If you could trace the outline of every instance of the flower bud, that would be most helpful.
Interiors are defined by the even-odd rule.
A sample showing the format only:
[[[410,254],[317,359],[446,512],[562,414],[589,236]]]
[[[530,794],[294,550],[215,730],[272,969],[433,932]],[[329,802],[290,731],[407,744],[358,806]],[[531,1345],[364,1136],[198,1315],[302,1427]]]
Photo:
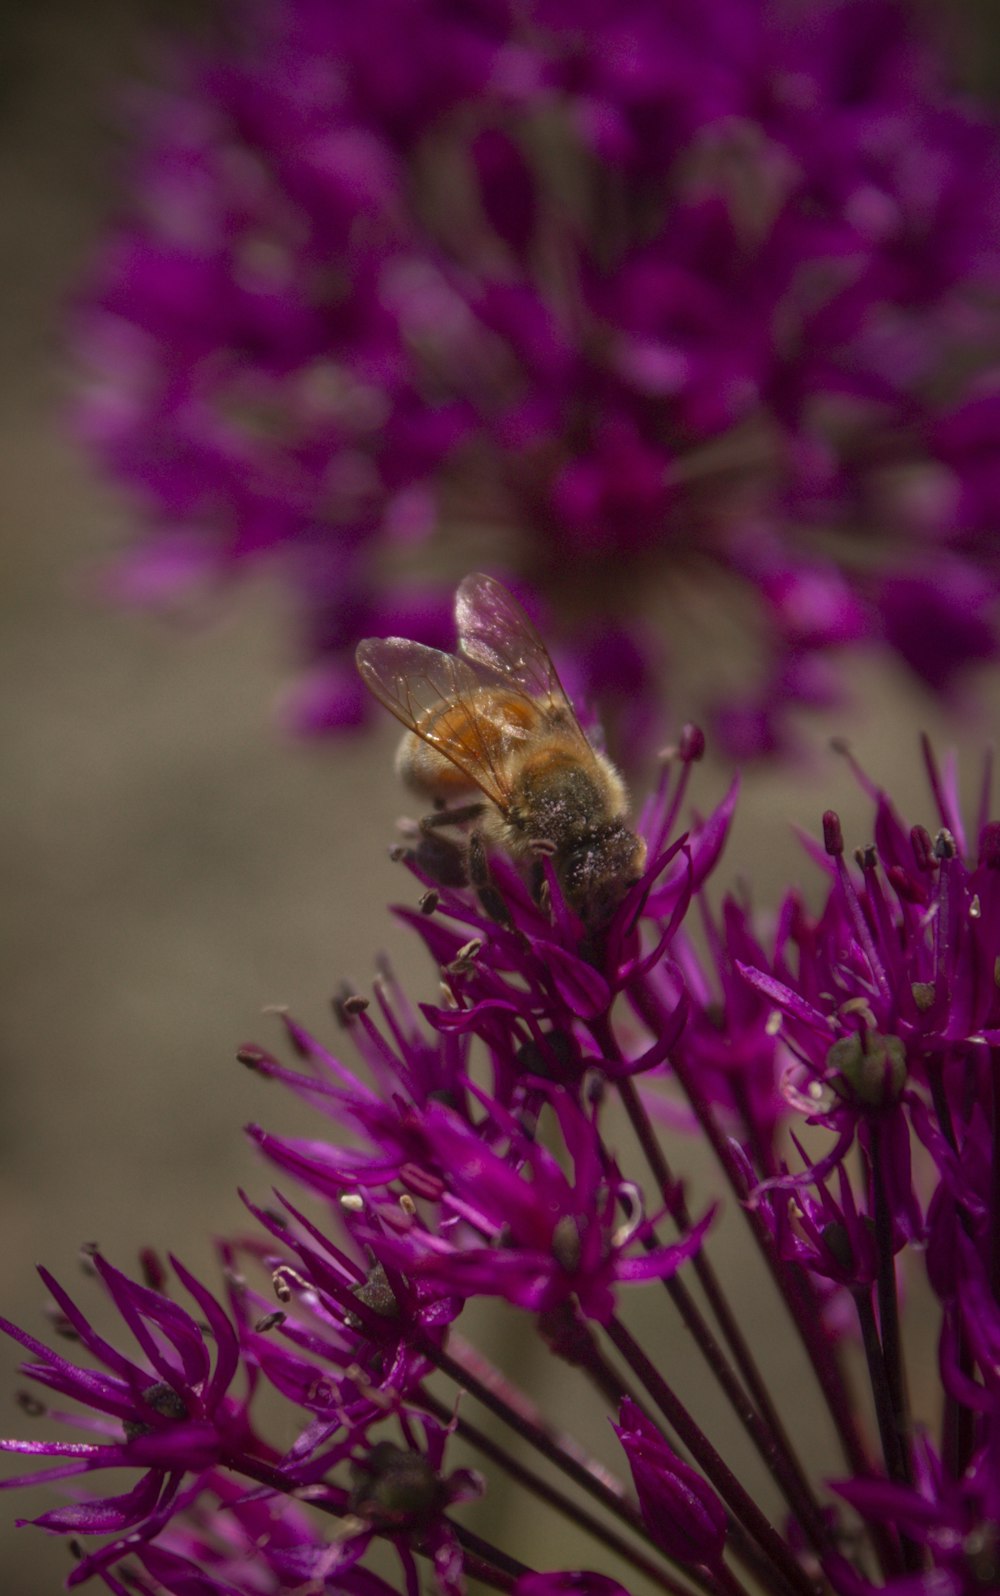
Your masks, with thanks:
[[[726,1536],[725,1509],[712,1487],[691,1467],[680,1460],[656,1428],[631,1399],[625,1397],[620,1410],[621,1425],[614,1428],[626,1452],[645,1524],[655,1542],[667,1555],[686,1565],[701,1564],[716,1568],[722,1560]]]
[[[373,1446],[364,1461],[352,1463],[353,1483],[350,1500],[351,1510],[366,1522],[383,1529],[409,1527],[426,1522],[437,1514],[444,1505],[445,1495],[441,1480],[427,1458],[417,1451],[407,1451],[390,1442],[381,1442]]]
[[[832,1084],[840,1095],[862,1107],[879,1108],[898,1101],[906,1081],[907,1071],[905,1047],[899,1037],[882,1035],[872,1030],[843,1037],[833,1044],[827,1055],[826,1064],[834,1078]]]

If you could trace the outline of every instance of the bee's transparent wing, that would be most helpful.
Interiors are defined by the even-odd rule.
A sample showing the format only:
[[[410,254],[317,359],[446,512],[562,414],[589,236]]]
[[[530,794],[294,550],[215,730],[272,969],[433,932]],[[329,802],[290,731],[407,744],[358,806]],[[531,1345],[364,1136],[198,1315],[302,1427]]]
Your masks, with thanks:
[[[472,573],[461,582],[456,593],[456,620],[461,654],[533,699],[547,720],[558,725],[562,731],[572,730],[585,745],[589,745],[541,636],[518,601],[499,581],[483,573]]]
[[[357,647],[355,663],[369,691],[406,727],[451,762],[505,814],[510,803],[510,786],[504,772],[507,739],[524,733],[508,725],[496,702],[497,684],[469,661],[409,640],[393,637],[364,639]],[[501,685],[499,693],[510,696],[510,688]]]

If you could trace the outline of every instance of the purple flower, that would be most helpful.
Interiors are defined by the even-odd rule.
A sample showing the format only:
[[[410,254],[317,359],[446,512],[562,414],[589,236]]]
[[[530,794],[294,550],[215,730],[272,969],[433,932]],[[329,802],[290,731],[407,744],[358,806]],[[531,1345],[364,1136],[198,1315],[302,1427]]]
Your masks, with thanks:
[[[804,11],[768,0],[595,1],[585,11],[554,2],[372,0],[362,27],[349,4],[291,0],[263,10],[234,2],[224,55],[189,53],[163,88],[136,98],[137,145],[125,214],[102,249],[76,314],[76,342],[87,377],[78,426],[91,448],[137,503],[146,535],[113,579],[126,597],[164,603],[265,562],[293,590],[304,672],[286,712],[304,730],[357,725],[366,709],[349,661],[357,639],[376,632],[446,642],[444,590],[429,580],[475,537],[484,561],[536,591],[551,611],[581,691],[604,702],[621,746],[638,747],[656,727],[669,638],[699,614],[691,648],[675,644],[733,748],[752,755],[786,746],[785,707],[828,703],[839,689],[830,656],[864,640],[884,645],[936,692],[951,692],[968,665],[997,656],[998,188],[995,129],[945,87],[942,67],[905,0],[811,0]],[[735,630],[746,635],[747,671],[711,679]]]
[[[638,1250],[653,1237],[655,1220],[634,1215],[619,1223],[622,1207],[628,1215],[636,1200],[617,1170],[608,1166],[594,1122],[564,1095],[552,1099],[561,1143],[573,1164],[569,1175],[534,1136],[526,1136],[496,1101],[483,1100],[490,1134],[506,1145],[497,1150],[452,1112],[438,1105],[428,1110],[424,1123],[444,1176],[440,1222],[435,1228],[408,1216],[381,1215],[388,1233],[379,1244],[379,1254],[418,1280],[429,1280],[460,1299],[497,1295],[531,1311],[546,1315],[573,1299],[585,1316],[607,1321],[614,1312],[616,1283],[669,1278],[696,1252],[711,1221],[711,1211],[679,1244]]]
[[[952,778],[943,778],[928,750],[928,769],[939,810],[940,828],[934,840],[923,826],[907,829],[885,793],[873,789],[875,844],[857,852],[857,875],[847,866],[839,821],[831,811],[825,818],[825,844],[834,883],[823,912],[813,924],[797,912],[768,969],[748,963],[740,966],[742,974],[772,1005],[789,1053],[788,1087],[809,1104],[812,1120],[838,1130],[838,1160],[856,1133],[877,1125],[883,1140],[894,1145],[890,1175],[900,1187],[899,1217],[916,1233],[921,1224],[902,1188],[908,1187],[908,1140],[901,1122],[918,1102],[910,1087],[939,1091],[959,1059],[974,1059],[1000,1036],[1000,996],[994,968],[1000,941],[1000,900],[997,871],[1000,858],[995,823],[980,820],[978,846],[969,857]]]
[[[69,1582],[75,1584],[121,1557],[123,1546],[153,1539],[181,1507],[195,1501],[215,1470],[245,1453],[266,1458],[249,1425],[245,1405],[230,1392],[239,1368],[238,1338],[219,1302],[175,1259],[170,1262],[207,1323],[207,1329],[163,1294],[126,1277],[95,1251],[89,1258],[115,1309],[140,1348],[139,1361],[122,1353],[99,1334],[76,1304],[44,1268],[39,1271],[68,1329],[100,1366],[96,1369],[77,1365],[3,1319],[0,1327],[33,1355],[22,1371],[36,1382],[90,1410],[90,1416],[54,1415],[102,1436],[96,1442],[0,1441],[0,1450],[62,1460],[38,1473],[5,1481],[5,1485],[80,1477],[108,1468],[140,1472],[125,1494],[91,1498],[43,1513],[32,1522],[52,1532],[114,1535],[111,1545],[81,1561]]]
[[[152,1544],[129,1546],[129,1586],[120,1586],[105,1575],[111,1591],[139,1591],[144,1596],[160,1596],[161,1590],[179,1596],[293,1596],[309,1580],[337,1579],[337,1586],[351,1596],[395,1596],[394,1587],[358,1563],[346,1568],[339,1546],[332,1543],[306,1508],[286,1495],[263,1499],[247,1493],[245,1485],[220,1472],[212,1478],[211,1487],[183,1518],[174,1520]],[[151,1577],[144,1582],[139,1568]]]
[[[823,816],[823,842],[806,844],[824,887],[815,912],[790,893],[773,916],[755,914],[749,896],[710,903],[736,793],[685,832],[677,829],[703,739],[689,728],[636,823],[650,863],[599,928],[567,906],[555,871],[491,854],[464,883],[462,848],[400,850],[415,907],[398,911],[429,955],[447,995],[414,1008],[383,965],[369,998],[342,992],[334,1005],[347,1058],[284,1016],[292,1066],[258,1046],[241,1049],[241,1062],[289,1086],[318,1117],[313,1135],[288,1137],[251,1127],[257,1149],[306,1195],[244,1200],[254,1231],[220,1243],[225,1302],[174,1264],[197,1319],[171,1300],[166,1272],[147,1254],[147,1284],[130,1281],[95,1254],[93,1267],[140,1351],[124,1354],[46,1274],[63,1327],[78,1336],[95,1367],[79,1366],[4,1323],[31,1356],[26,1374],[80,1404],[87,1442],[6,1440],[2,1450],[54,1460],[36,1479],[73,1482],[74,1498],[34,1520],[43,1529],[105,1538],[76,1565],[72,1585],[95,1573],[116,1596],[291,1596],[304,1589],[368,1596],[416,1595],[426,1566],[440,1596],[462,1596],[471,1580],[509,1596],[618,1596],[653,1588],[672,1596],[876,1596],[978,1596],[1000,1579],[1000,1183],[995,1143],[1000,1084],[1000,835],[985,779],[974,829],[962,824],[955,770],[925,751],[937,833],[906,824],[886,793],[856,771],[872,805],[872,842],[849,858],[837,815]],[[719,1272],[711,1223],[719,1203],[691,1204],[686,1181],[692,1127],[718,1164],[713,1190],[728,1201],[775,1289],[768,1331],[780,1361],[796,1341],[844,1457],[831,1479],[816,1477],[802,1455],[816,1413],[763,1373],[744,1327],[743,1298]],[[545,1532],[527,1541],[518,1511],[484,1534],[463,1507],[499,1476],[571,1525],[571,1568],[548,1570]],[[499,1302],[536,1337],[545,1368],[540,1396],[483,1353],[470,1304]],[[622,1449],[619,1472],[592,1456],[581,1435],[585,1402],[612,1421]],[[738,1447],[674,1353],[686,1337],[742,1434]],[[934,1336],[939,1381],[911,1376],[910,1301]],[[138,1475],[122,1495],[86,1495],[87,1475],[112,1466]],[[548,1399],[553,1359],[578,1383],[558,1416]],[[851,1335],[861,1348],[849,1383],[841,1356]],[[642,1331],[627,1316],[638,1292],[647,1297]],[[396,1556],[395,1576],[373,1556],[381,1542]]]
[[[844,1596],[868,1596],[877,1589],[908,1596],[973,1596],[997,1586],[1000,1574],[1000,1459],[994,1424],[990,1439],[972,1460],[961,1479],[954,1481],[929,1445],[922,1447],[916,1485],[902,1486],[879,1481],[837,1483],[836,1488],[868,1521],[888,1523],[904,1532],[915,1546],[923,1548],[932,1566],[918,1576],[877,1587],[838,1567]]]

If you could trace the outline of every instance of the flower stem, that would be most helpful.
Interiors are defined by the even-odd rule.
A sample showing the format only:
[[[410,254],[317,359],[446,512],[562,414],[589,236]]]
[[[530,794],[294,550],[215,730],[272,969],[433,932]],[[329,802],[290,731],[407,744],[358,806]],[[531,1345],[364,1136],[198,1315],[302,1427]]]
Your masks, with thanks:
[[[747,1596],[746,1589],[733,1573],[721,1562],[713,1571],[718,1581],[720,1589],[720,1596]]]
[[[881,1128],[877,1123],[872,1128],[869,1153],[873,1189],[875,1233],[878,1262],[877,1289],[881,1346],[895,1432],[898,1437],[897,1473],[891,1475],[902,1483],[912,1484],[912,1470],[910,1454],[910,1422],[900,1328],[891,1217],[884,1177]]]
[[[901,1479],[900,1439],[896,1428],[881,1342],[879,1338],[870,1288],[859,1288],[853,1295],[865,1354],[886,1470],[890,1478]],[[883,1569],[887,1573],[898,1571],[895,1567]],[[892,1557],[893,1566],[898,1563],[898,1558]]]
[[[761,1215],[748,1201],[749,1194],[727,1139],[721,1132],[694,1075],[678,1055],[669,1061],[738,1201],[746,1221],[812,1365],[851,1472],[863,1476],[871,1471],[853,1412],[840,1363],[822,1327],[813,1292],[800,1270],[781,1259],[773,1246]],[[655,1035],[669,1020],[655,994],[646,983],[632,992],[638,1010]]]
[[[459,1414],[455,1422],[456,1433],[486,1458],[497,1465],[534,1497],[547,1503],[591,1537],[595,1542],[629,1564],[671,1596],[688,1596],[687,1590],[678,1584],[639,1549],[626,1542],[614,1529],[595,1518],[583,1503],[564,1493],[511,1453],[500,1443]],[[419,1402],[443,1424],[451,1423],[453,1417],[448,1407],[424,1387],[417,1394]]]
[[[685,1285],[677,1276],[663,1282],[688,1331],[717,1379],[733,1409],[814,1547],[821,1552],[829,1541],[822,1514],[750,1350],[742,1334],[707,1256],[701,1251],[690,1262],[748,1388],[751,1401]],[[634,1083],[626,1077],[619,1082],[620,1096],[665,1201],[678,1190]],[[690,1217],[682,1194],[671,1206],[672,1215],[682,1236],[690,1229]]]
[[[913,1478],[910,1445],[911,1430],[900,1329],[891,1215],[884,1179],[881,1127],[876,1123],[872,1128],[869,1151],[872,1180],[875,1234],[878,1265],[876,1284],[879,1320],[881,1364],[884,1393],[880,1398],[879,1387],[874,1387],[877,1407],[881,1401],[889,1407],[885,1426],[880,1413],[879,1421],[887,1471],[890,1478],[912,1486]],[[908,1572],[916,1572],[924,1566],[920,1548],[908,1537],[900,1533],[900,1544],[904,1566]]]
[[[957,1151],[957,1145],[948,1097],[944,1086],[943,1073],[944,1061],[940,1054],[936,1053],[928,1056],[926,1065],[933,1105],[941,1130],[953,1151]]]
[[[894,1411],[889,1381],[869,1288],[855,1293],[854,1297],[870,1380],[885,1465],[890,1478],[901,1480],[905,1479],[902,1443]],[[897,1541],[888,1525],[882,1525],[876,1542],[884,1572],[888,1575],[898,1571],[901,1566],[912,1573],[923,1566],[919,1548],[907,1537],[900,1533]]]
[[[489,1366],[481,1355],[463,1343],[458,1357],[437,1346],[427,1337],[421,1339],[420,1350],[443,1373],[474,1397],[613,1514],[645,1538],[650,1539],[637,1509],[618,1482],[599,1464],[588,1457],[571,1438],[542,1424],[521,1392],[514,1390],[498,1371]]]
[[[447,1523],[463,1551],[466,1572],[472,1577],[490,1585],[495,1589],[505,1592],[510,1592],[519,1578],[534,1571],[465,1527],[448,1518]]]
[[[466,1572],[483,1583],[503,1593],[511,1593],[517,1580],[532,1570],[465,1527],[449,1518],[445,1521],[463,1550]],[[294,1481],[288,1478],[279,1468],[243,1453],[225,1459],[227,1467],[256,1481],[278,1494],[295,1498],[301,1494]],[[327,1485],[325,1499],[310,1488],[307,1499],[313,1508],[342,1519],[349,1513],[349,1504],[346,1491]],[[415,1541],[412,1548],[423,1556],[431,1555]]]
[[[973,1411],[948,1391],[945,1398],[942,1432],[942,1457],[950,1479],[957,1480],[962,1478],[972,1457],[975,1441],[975,1424]],[[956,1314],[955,1334],[957,1343],[956,1354],[959,1367],[964,1377],[969,1380],[974,1379],[974,1366],[967,1335],[959,1314]]]
[[[612,1407],[617,1409],[626,1395],[644,1412],[645,1405],[639,1396],[626,1384],[602,1351],[589,1325],[580,1320],[573,1325],[572,1355],[564,1354],[572,1364],[585,1372],[601,1395],[610,1398]],[[762,1561],[759,1549],[738,1521],[730,1518],[729,1541],[734,1554],[749,1568],[759,1575]],[[765,1568],[763,1572],[766,1578],[772,1577],[770,1568]]]
[[[992,1098],[992,1129],[994,1156],[992,1161],[990,1203],[990,1253],[989,1257],[990,1285],[994,1300],[1000,1303],[1000,1157],[996,1157],[996,1150],[1000,1144],[1000,1066],[1000,1048],[992,1047],[990,1051]]]
[[[974,1417],[968,1406],[960,1401],[953,1391],[946,1389],[942,1419],[941,1446],[943,1463],[951,1479],[960,1479],[967,1468],[974,1447]],[[953,1152],[958,1153],[958,1144],[944,1081],[944,1059],[940,1053],[928,1056],[927,1069],[933,1104],[940,1128]],[[972,1378],[972,1360],[966,1332],[960,1315],[956,1315],[955,1331],[959,1366],[967,1377]],[[1000,1179],[1000,1160],[993,1159],[992,1243],[995,1251],[998,1246],[998,1183]],[[956,1208],[957,1218],[967,1235],[972,1232],[966,1208],[960,1204]],[[998,1120],[997,1084],[994,1074],[993,1103],[993,1117],[994,1147],[999,1126]]]

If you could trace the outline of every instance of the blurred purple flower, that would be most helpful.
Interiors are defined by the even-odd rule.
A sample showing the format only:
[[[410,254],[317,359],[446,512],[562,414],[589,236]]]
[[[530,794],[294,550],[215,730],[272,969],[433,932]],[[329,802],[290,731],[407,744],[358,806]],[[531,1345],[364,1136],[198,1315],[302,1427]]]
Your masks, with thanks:
[[[342,0],[286,0],[267,8],[232,0],[224,44],[184,60],[135,103],[138,139],[124,214],[103,249],[76,313],[76,344],[89,380],[78,415],[82,436],[142,509],[145,539],[117,568],[117,591],[156,603],[262,564],[293,590],[304,674],[286,712],[305,730],[358,724],[366,709],[349,658],[359,637],[379,633],[446,641],[446,586],[471,564],[489,565],[541,596],[584,691],[604,703],[623,748],[655,737],[664,671],[691,670],[732,749],[750,755],[783,747],[785,707],[829,703],[839,690],[831,651],[868,641],[890,648],[932,689],[950,692],[966,666],[997,655],[1000,369],[1000,149],[994,128],[944,85],[942,66],[906,0],[686,0],[588,4],[375,0],[360,13]]]

